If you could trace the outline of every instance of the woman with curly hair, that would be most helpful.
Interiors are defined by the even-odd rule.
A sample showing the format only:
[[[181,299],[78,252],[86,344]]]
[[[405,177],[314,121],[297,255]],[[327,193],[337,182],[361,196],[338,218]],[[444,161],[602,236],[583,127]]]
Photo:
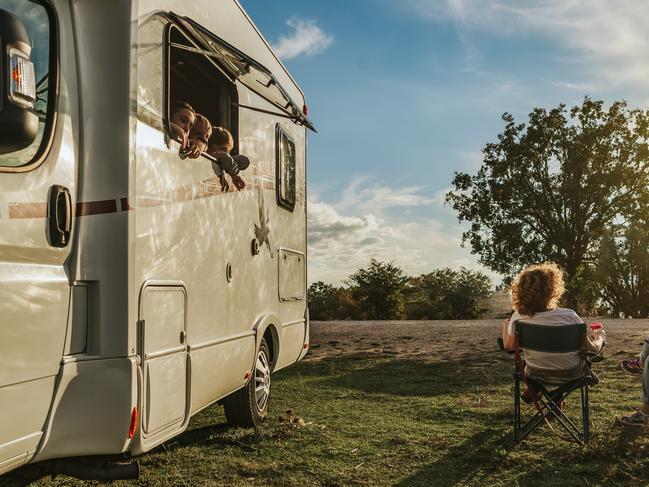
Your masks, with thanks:
[[[519,320],[527,323],[554,326],[583,323],[582,319],[571,309],[558,307],[558,303],[565,291],[562,271],[552,262],[528,267],[518,274],[512,285],[512,299],[514,312],[510,320],[503,323],[503,340],[506,350],[515,347],[515,321]],[[563,353],[548,353],[530,350],[525,352],[526,375],[541,382],[556,384],[568,381],[583,376],[585,363],[579,352]],[[601,329],[597,336],[589,336],[586,344],[588,351],[599,352],[603,346],[606,335]]]

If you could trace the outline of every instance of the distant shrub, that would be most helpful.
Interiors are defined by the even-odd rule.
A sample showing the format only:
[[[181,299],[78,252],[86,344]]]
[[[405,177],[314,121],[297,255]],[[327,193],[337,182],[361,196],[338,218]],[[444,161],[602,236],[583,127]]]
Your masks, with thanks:
[[[447,268],[437,269],[430,273],[421,275],[410,279],[408,294],[409,299],[407,308],[409,319],[470,319],[479,318],[484,312],[480,305],[481,301],[492,293],[492,287],[489,277],[482,273],[462,267],[458,270]]]
[[[346,283],[349,287],[338,287],[319,281],[312,284],[308,289],[310,316],[312,320],[340,320],[359,319],[378,320],[401,319],[472,319],[481,317],[485,310],[481,309],[481,302],[491,294],[492,286],[490,280],[485,274],[464,268],[458,270],[443,268],[415,277],[409,277],[395,264],[371,259],[367,267],[359,269],[350,275]]]

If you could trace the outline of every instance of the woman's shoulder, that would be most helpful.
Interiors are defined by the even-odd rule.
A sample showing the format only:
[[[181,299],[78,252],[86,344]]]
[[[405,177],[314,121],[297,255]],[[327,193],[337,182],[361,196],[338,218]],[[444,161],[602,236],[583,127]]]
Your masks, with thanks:
[[[558,307],[551,310],[549,311],[561,314],[576,314],[576,313],[573,309],[567,308]]]
[[[569,308],[555,308],[550,310],[536,313],[532,316],[522,315],[518,312],[514,312],[510,320],[512,322],[520,320],[538,324],[563,324],[582,323],[583,321],[577,314],[575,311]]]
[[[548,314],[552,314],[556,316],[561,316],[568,319],[572,319],[576,323],[580,323],[583,321],[575,311],[569,308],[562,308],[558,307],[548,312]]]

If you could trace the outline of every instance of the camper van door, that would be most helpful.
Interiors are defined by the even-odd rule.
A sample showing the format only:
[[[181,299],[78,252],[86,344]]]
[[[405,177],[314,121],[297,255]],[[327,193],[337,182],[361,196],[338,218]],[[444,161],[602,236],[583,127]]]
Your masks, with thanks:
[[[23,96],[12,99],[2,99],[3,103],[21,103],[38,116],[39,126],[35,140],[27,147],[0,155],[0,412],[0,473],[27,461],[33,455],[42,435],[63,353],[70,296],[70,287],[64,264],[71,251],[70,241],[72,229],[75,164],[70,117],[55,111],[57,89],[61,100],[68,99],[69,83],[59,87],[58,65],[63,67],[70,59],[56,58],[64,52],[73,52],[72,46],[59,50],[57,41],[70,43],[69,37],[57,35],[56,19],[65,15],[54,15],[49,2],[22,0],[2,3],[3,8],[23,26],[0,30],[0,42],[8,43],[12,30],[25,32],[29,40],[26,51],[20,53],[23,66],[9,65],[3,59],[1,79],[5,79],[9,70]]]

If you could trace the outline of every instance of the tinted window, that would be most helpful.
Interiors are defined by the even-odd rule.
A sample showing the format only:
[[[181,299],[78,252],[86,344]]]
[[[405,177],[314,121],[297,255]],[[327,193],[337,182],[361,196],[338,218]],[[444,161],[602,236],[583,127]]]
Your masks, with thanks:
[[[278,124],[277,131],[277,199],[280,206],[292,211],[294,210],[296,199],[296,162],[295,145],[293,141],[282,127]]]

